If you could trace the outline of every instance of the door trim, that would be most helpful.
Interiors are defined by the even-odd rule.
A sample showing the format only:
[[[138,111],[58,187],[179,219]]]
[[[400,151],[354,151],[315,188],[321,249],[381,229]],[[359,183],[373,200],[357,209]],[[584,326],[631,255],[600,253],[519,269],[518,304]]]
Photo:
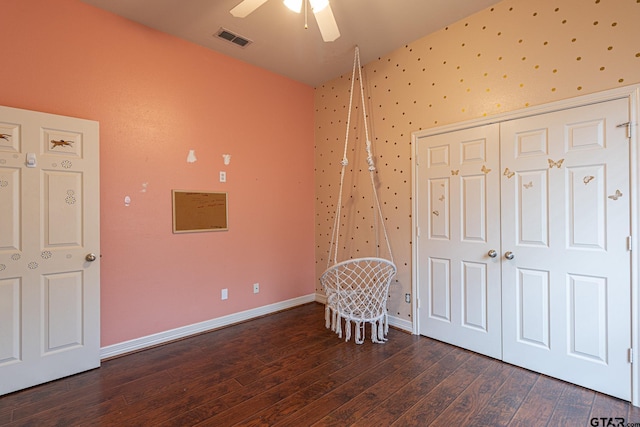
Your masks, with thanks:
[[[418,160],[416,147],[420,139],[435,135],[547,113],[618,99],[628,99],[631,121],[630,156],[630,169],[631,235],[632,245],[631,270],[631,333],[632,357],[634,361],[640,361],[640,328],[638,324],[640,313],[640,300],[638,267],[640,263],[640,247],[639,219],[640,207],[638,200],[640,196],[640,150],[638,150],[640,113],[640,84],[637,84],[541,105],[496,115],[413,132],[411,136],[411,161],[412,227],[412,263],[411,272],[412,312],[412,334],[419,335],[419,323],[420,297],[418,289],[418,247],[417,243],[418,234],[416,169]],[[640,374],[639,363],[632,363],[631,403],[635,406],[640,406]]]

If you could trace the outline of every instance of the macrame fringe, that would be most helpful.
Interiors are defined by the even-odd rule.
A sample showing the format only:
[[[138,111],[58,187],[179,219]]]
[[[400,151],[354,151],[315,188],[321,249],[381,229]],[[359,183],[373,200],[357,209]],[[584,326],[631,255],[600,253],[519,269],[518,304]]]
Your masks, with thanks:
[[[373,343],[383,343],[387,342],[386,336],[389,330],[388,317],[386,313],[379,318],[369,321],[361,321],[355,320],[339,315],[338,311],[327,305],[325,308],[325,325],[327,329],[330,329],[337,334],[341,339],[343,330],[342,325],[343,319],[345,324],[344,326],[345,342],[348,342],[352,336],[352,322],[354,331],[354,343],[359,344],[364,343],[366,335],[366,325],[370,323],[371,331],[371,339]]]

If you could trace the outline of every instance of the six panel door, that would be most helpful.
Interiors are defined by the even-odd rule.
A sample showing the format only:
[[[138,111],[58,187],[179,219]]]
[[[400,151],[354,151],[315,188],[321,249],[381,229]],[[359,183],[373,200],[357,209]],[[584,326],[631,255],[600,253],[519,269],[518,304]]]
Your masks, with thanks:
[[[419,312],[420,331],[428,336],[496,358],[501,358],[501,309],[500,264],[498,256],[489,256],[499,250],[500,240],[499,183],[499,128],[497,124],[432,136],[417,146],[419,166],[417,173],[419,188],[417,202],[420,234],[418,252],[420,266],[419,283],[422,301],[427,303]]]
[[[98,123],[91,121],[5,107],[0,107],[0,395],[93,368],[99,366],[100,332],[99,210],[99,166]]]
[[[513,260],[503,259],[503,356],[507,362],[628,400],[631,395],[631,369],[629,354],[631,334],[630,303],[630,252],[628,246],[630,231],[629,172],[629,141],[626,136],[626,128],[615,126],[629,121],[628,99],[612,101],[501,123],[502,189],[502,252],[512,252]]]

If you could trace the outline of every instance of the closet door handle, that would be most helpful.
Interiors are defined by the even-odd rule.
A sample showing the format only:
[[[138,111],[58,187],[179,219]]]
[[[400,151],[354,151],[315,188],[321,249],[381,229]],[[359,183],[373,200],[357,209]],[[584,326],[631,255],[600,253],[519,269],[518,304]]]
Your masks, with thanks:
[[[488,251],[487,255],[491,258],[495,258],[497,255],[497,251],[492,249]]]
[[[504,256],[507,260],[511,260],[515,257],[514,256],[513,252],[509,251],[507,251],[508,252],[505,252]]]

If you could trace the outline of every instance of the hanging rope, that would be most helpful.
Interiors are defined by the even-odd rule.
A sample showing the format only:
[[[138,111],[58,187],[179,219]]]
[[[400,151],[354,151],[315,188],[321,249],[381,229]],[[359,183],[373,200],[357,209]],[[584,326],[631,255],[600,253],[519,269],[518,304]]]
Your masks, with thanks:
[[[378,226],[378,221],[382,226],[383,232],[391,262],[393,262],[393,257],[387,232],[376,188],[374,174],[376,170],[373,157],[371,144],[368,127],[363,82],[359,52],[357,45],[355,49],[350,92],[349,105],[345,138],[343,156],[341,163],[340,185],[332,235],[330,245],[327,267],[338,263],[338,254],[340,230],[340,222],[345,172],[349,162],[347,156],[350,127],[356,71],[358,69],[358,76],[362,109],[364,127],[365,131],[367,160],[368,168],[372,189],[374,205],[374,210],[373,214],[376,252],[376,256],[379,256]]]

